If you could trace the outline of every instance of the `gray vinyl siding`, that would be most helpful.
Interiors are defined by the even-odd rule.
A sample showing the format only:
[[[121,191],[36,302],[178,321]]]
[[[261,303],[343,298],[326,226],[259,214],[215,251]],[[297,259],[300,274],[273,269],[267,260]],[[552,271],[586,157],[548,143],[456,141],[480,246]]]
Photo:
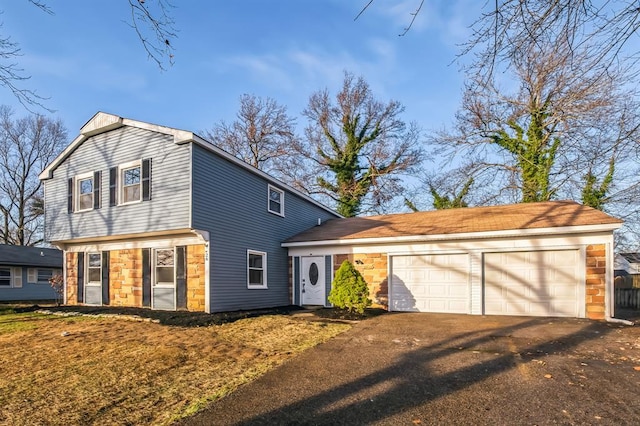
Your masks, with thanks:
[[[284,205],[285,218],[267,211],[268,182],[263,178],[228,161],[194,144],[192,161],[193,209],[192,223],[194,228],[208,231],[210,235],[210,306],[211,312],[272,307],[289,305],[288,252],[280,246],[284,240],[317,224],[318,217],[324,220],[336,217],[327,211],[292,193],[285,190]],[[267,252],[267,289],[247,289],[247,250]]]
[[[22,287],[14,288],[16,287],[0,287],[0,301],[18,301],[41,300],[53,300],[57,297],[51,286],[47,283],[28,283],[28,267],[24,266],[20,266],[22,279]],[[8,265],[0,265],[3,267],[11,267]],[[46,268],[40,267],[40,269],[50,269]]]
[[[133,127],[123,127],[118,129],[91,137],[85,141],[54,171],[52,179],[45,181],[45,228],[47,241],[58,241],[76,238],[88,238],[189,228],[190,166],[190,144],[176,145],[171,136]],[[147,158],[151,158],[151,201],[109,207],[109,169],[122,164]],[[96,171],[102,172],[100,191],[101,208],[88,211],[67,213],[67,180],[75,176]]]

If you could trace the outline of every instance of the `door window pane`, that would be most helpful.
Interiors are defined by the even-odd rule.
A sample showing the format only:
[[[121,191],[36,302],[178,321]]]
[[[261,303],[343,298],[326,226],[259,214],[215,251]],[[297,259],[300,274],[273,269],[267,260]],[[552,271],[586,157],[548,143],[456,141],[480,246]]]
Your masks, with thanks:
[[[156,249],[155,264],[155,279],[154,284],[157,285],[161,284],[164,285],[174,285],[175,281],[174,258],[174,249]]]
[[[99,284],[101,283],[102,275],[102,258],[101,253],[89,253],[87,257],[88,257],[87,270],[87,275],[88,283]]]

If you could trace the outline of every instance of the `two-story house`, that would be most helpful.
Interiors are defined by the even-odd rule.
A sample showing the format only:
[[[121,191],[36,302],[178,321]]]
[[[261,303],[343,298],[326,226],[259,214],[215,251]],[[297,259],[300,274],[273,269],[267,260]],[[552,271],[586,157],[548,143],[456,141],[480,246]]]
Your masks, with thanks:
[[[44,183],[46,240],[64,251],[65,304],[128,306],[170,310],[182,309],[210,312],[283,306],[291,303],[291,267],[287,250],[280,245],[286,239],[329,219],[339,217],[336,213],[303,194],[239,160],[191,132],[151,124],[100,112],[85,124],[76,138],[39,176]]]

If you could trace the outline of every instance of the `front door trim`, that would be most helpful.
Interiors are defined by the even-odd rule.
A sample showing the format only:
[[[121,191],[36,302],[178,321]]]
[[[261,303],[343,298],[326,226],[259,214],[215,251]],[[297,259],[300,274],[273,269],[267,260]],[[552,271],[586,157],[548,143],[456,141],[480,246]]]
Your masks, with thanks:
[[[325,258],[324,256],[309,256],[305,257],[301,257],[300,266],[300,302],[302,306],[307,305],[326,306],[326,300]]]

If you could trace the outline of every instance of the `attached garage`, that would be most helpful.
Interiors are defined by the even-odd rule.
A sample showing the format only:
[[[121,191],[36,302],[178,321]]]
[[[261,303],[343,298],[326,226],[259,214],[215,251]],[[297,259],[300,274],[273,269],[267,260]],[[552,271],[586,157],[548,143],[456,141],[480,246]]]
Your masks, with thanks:
[[[288,249],[293,266],[307,256],[324,256],[327,265],[331,265],[326,276],[328,290],[331,285],[332,275],[344,260],[350,260],[365,277],[373,303],[393,311],[428,312],[486,315],[505,315],[579,317],[602,319],[613,316],[613,233],[623,222],[603,212],[571,201],[545,202],[456,209],[365,217],[333,219],[289,239],[282,245]],[[301,300],[300,271],[293,269],[292,274],[292,303]]]
[[[407,311],[453,313],[470,313],[470,305],[469,256],[465,254],[438,254],[434,255],[418,255],[396,256],[392,257],[390,296],[391,303],[390,310],[397,311]]]
[[[491,315],[515,315],[577,317],[583,315],[584,291],[580,284],[582,276],[580,265],[582,260],[579,250],[538,250],[495,253],[484,253],[484,313]]]

